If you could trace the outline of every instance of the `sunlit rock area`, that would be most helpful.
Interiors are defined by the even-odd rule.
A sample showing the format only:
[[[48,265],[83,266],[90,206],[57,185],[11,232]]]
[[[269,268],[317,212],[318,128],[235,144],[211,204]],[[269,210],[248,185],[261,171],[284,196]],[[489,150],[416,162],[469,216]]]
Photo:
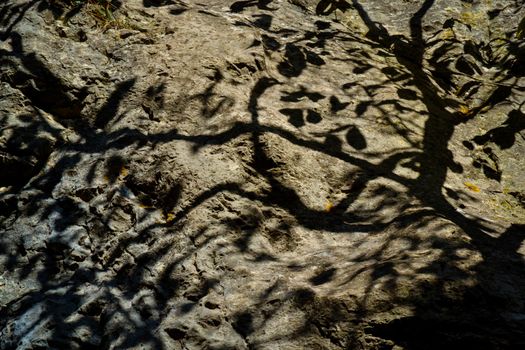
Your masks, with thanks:
[[[53,0],[3,0],[0,5],[0,349],[378,349],[524,349],[525,343],[525,3],[521,0]]]

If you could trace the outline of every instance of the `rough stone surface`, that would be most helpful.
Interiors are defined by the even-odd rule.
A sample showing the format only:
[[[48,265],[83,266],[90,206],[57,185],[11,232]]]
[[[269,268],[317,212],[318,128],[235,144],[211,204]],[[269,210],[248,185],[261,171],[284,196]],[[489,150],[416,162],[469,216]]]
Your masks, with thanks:
[[[73,8],[60,1],[12,0],[0,4],[0,349],[146,349],[516,349],[525,347],[525,136],[525,47],[515,34],[525,9],[522,1],[454,0],[336,1],[319,16],[316,0],[183,0],[132,0],[116,2],[112,21],[93,3]]]

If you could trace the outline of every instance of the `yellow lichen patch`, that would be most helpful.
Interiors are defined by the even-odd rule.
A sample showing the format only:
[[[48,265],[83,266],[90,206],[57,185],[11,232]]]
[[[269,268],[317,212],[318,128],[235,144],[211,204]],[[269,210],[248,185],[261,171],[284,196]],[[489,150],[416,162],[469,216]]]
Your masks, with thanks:
[[[458,113],[461,115],[466,117],[472,114],[472,110],[467,106],[465,105],[461,105],[458,109]]]
[[[483,12],[464,11],[460,16],[460,20],[465,24],[478,27],[478,28],[482,26],[487,19],[487,15]]]
[[[172,212],[168,212],[164,214],[165,221],[168,223],[173,221],[175,218],[175,214]]]
[[[328,213],[329,211],[330,213],[333,208],[334,208],[334,204],[329,200],[327,200],[324,207],[324,211]]]
[[[127,176],[129,172],[127,168],[123,167],[119,170],[121,171],[119,172],[121,177],[125,177]]]
[[[464,185],[470,190],[474,192],[480,192],[480,188],[477,186],[469,182],[464,182]]]
[[[507,200],[503,200],[500,202],[500,206],[504,209],[509,211],[514,209],[516,207],[512,205],[512,203]]]
[[[455,38],[455,34],[452,28],[447,28],[440,33],[439,37],[443,40],[447,40]]]

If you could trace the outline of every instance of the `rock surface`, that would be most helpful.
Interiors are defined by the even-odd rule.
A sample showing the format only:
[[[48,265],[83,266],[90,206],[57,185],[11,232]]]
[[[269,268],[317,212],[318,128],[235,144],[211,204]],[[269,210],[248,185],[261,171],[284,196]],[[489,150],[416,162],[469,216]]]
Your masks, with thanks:
[[[0,8],[0,348],[137,349],[437,349],[449,348],[516,349],[525,346],[525,105],[525,50],[515,31],[525,11],[522,1],[327,1],[320,17],[318,0],[208,0],[132,0],[116,2],[110,18],[95,3],[71,8],[60,1],[10,0]]]

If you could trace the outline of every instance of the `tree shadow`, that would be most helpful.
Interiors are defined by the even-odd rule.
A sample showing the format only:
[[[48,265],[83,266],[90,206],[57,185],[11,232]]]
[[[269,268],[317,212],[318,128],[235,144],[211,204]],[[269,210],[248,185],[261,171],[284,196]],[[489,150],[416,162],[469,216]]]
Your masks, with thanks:
[[[424,338],[426,344],[430,335],[437,347],[448,346],[459,347],[463,344],[483,344],[488,333],[494,337],[484,346],[488,348],[511,347],[521,343],[520,334],[513,322],[501,319],[495,320],[505,310],[512,310],[517,306],[499,305],[492,309],[504,279],[512,279],[515,286],[523,285],[524,280],[513,273],[504,274],[512,264],[501,262],[498,278],[492,275],[495,262],[494,258],[490,258],[496,249],[511,260],[523,262],[518,250],[523,240],[521,226],[512,226],[497,239],[490,237],[481,223],[470,219],[458,213],[441,194],[448,169],[455,171],[451,152],[448,148],[449,141],[456,126],[465,121],[447,110],[447,96],[442,97],[437,93],[439,89],[424,70],[424,54],[428,44],[423,39],[422,19],[433,6],[435,1],[426,0],[410,20],[411,38],[390,37],[386,29],[371,20],[363,6],[357,0],[351,3],[369,28],[369,38],[386,47],[393,47],[393,52],[397,59],[408,71],[415,86],[423,93],[422,100],[428,111],[428,117],[424,127],[422,154],[417,157],[419,177],[410,184],[411,191],[443,217],[457,224],[472,240],[472,244],[483,258],[476,271],[478,284],[474,287],[465,291],[464,298],[453,304],[466,312],[465,319],[458,318],[460,323],[467,322],[468,326],[457,325],[458,319],[454,310],[436,317],[429,314],[430,305],[426,304],[417,309],[413,318],[392,322],[387,325],[379,325],[372,331],[397,341],[401,345],[411,348],[422,346]],[[493,106],[507,98],[510,94],[513,86],[498,86],[487,100],[486,105]],[[421,338],[399,331],[407,326],[404,321],[416,324],[421,328]],[[496,129],[476,138],[478,142],[486,141],[504,130]],[[444,257],[454,256],[453,247],[447,242],[443,242]],[[439,79],[456,73],[440,66]],[[522,302],[518,301],[517,294],[510,292],[505,296],[519,304],[518,309],[522,309]],[[509,250],[504,242],[511,235],[515,244]],[[506,122],[514,133],[520,130],[516,123]],[[472,306],[474,296],[480,298],[482,294],[484,301]],[[450,323],[445,327],[439,326],[443,316]],[[450,264],[446,259],[436,260],[434,264]],[[463,329],[464,335],[458,337],[453,335],[459,329]],[[468,74],[475,73],[468,68],[462,72]],[[480,304],[484,305],[488,310],[479,311]],[[513,144],[513,138],[509,138],[507,148]],[[445,81],[445,86],[450,90],[451,83]],[[474,118],[474,112],[467,117]],[[410,56],[406,55],[410,46]],[[517,111],[510,113],[516,117]],[[449,331],[442,331],[449,326]],[[450,49],[442,46],[444,51]],[[504,89],[504,95],[499,94]],[[521,287],[515,287],[515,292]]]

